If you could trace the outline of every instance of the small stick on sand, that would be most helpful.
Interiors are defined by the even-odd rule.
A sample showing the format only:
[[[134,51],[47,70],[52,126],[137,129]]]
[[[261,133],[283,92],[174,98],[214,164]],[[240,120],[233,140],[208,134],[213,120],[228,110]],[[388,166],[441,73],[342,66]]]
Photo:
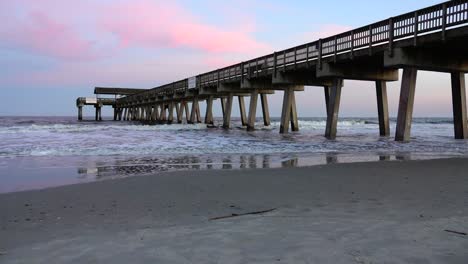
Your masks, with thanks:
[[[255,215],[268,213],[273,211],[277,209],[278,208],[274,208],[272,209],[260,211],[257,211],[245,213],[239,214],[233,214],[225,216],[211,218],[209,219],[210,221],[224,219],[229,218],[242,216],[249,215]]]
[[[464,232],[460,232],[451,230],[443,230],[446,232],[452,233],[460,235],[462,235],[466,236],[468,234]]]

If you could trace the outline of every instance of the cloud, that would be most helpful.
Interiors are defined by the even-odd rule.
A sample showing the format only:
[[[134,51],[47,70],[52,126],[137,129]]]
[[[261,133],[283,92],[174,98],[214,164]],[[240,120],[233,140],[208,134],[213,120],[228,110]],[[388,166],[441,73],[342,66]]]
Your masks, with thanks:
[[[65,23],[57,21],[47,14],[41,11],[29,11],[22,19],[18,17],[10,17],[8,23],[4,23],[0,28],[0,39],[4,42],[3,45],[9,48],[24,50],[36,54],[62,59],[86,59],[95,58],[96,56],[92,42],[84,39],[69,25]]]
[[[244,24],[237,28],[223,28],[204,23],[197,17],[183,7],[174,2],[164,1],[155,1],[142,0],[138,1],[125,2],[114,5],[109,8],[100,21],[100,25],[102,29],[115,35],[123,47],[165,48],[182,49],[190,49],[213,53],[231,52],[235,53],[260,54],[272,51],[268,46],[254,39],[250,34],[253,26]]]

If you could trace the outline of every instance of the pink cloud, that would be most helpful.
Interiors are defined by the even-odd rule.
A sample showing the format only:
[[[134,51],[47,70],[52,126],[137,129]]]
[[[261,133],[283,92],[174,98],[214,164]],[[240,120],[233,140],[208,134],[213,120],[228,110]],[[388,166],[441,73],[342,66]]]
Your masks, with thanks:
[[[82,59],[93,58],[96,56],[93,50],[93,43],[82,38],[79,35],[71,26],[65,23],[57,21],[45,13],[40,11],[29,11],[22,19],[18,17],[10,18],[9,22],[0,27],[0,38],[6,45],[14,48],[26,50],[33,53],[63,59]]]
[[[150,48],[185,48],[205,51],[208,52],[227,52],[256,54],[269,52],[271,49],[266,45],[259,42],[248,34],[252,29],[252,25],[245,25],[241,28],[227,29],[214,26],[201,22],[198,18],[182,7],[173,2],[163,1],[153,1],[141,0],[141,1],[121,3],[109,8],[100,22],[104,31],[113,32],[123,46],[132,46]]]

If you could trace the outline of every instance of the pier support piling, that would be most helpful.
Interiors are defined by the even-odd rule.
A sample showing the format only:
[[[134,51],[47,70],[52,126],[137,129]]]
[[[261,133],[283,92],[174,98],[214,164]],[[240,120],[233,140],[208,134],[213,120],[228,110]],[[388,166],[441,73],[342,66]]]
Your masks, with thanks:
[[[258,99],[258,90],[253,90],[250,97],[249,113],[248,117],[247,128],[248,131],[253,131],[255,128],[256,115]]]
[[[271,122],[269,112],[269,108],[267,96],[266,94],[262,94],[260,95],[261,101],[262,110],[264,125],[266,126],[270,126]]]
[[[330,89],[327,118],[325,137],[329,139],[336,139],[337,129],[338,117],[340,104],[342,85],[343,87],[343,79],[337,78],[333,80],[333,84]]]
[[[465,74],[462,72],[452,72],[451,75],[452,95],[453,113],[454,125],[454,129],[455,139],[467,139],[468,137],[467,115],[466,98],[466,93]]]
[[[231,118],[232,107],[233,99],[233,95],[231,94],[230,93],[227,97],[227,98],[224,111],[223,124],[223,128],[228,129],[230,128]]]
[[[404,68],[403,73],[400,95],[396,130],[395,141],[409,141],[410,137],[413,111],[415,91],[416,86],[417,72],[417,68]]]
[[[244,96],[238,96],[238,100],[240,113],[241,122],[242,126],[247,126],[247,120],[245,106]]]
[[[330,87],[328,86],[324,86],[324,94],[325,98],[326,112],[328,118],[329,109],[330,93]]]
[[[78,120],[81,121],[83,120],[83,106],[79,105],[78,108]]]
[[[280,126],[280,132],[281,134],[285,134],[289,132],[289,127],[291,121],[292,128],[292,131],[298,131],[298,125],[296,108],[295,99],[295,87],[291,86],[284,89],[284,93],[282,111]]]
[[[213,101],[214,97],[211,95],[207,98],[206,102],[207,106],[206,105],[205,123],[205,124],[209,124],[213,125],[214,124],[213,115],[213,110],[212,112],[213,105]]]
[[[168,105],[168,122],[166,123],[171,124],[173,123],[174,113],[174,103],[172,100]]]
[[[390,134],[390,128],[389,117],[388,108],[387,89],[386,82],[384,81],[376,81],[376,85],[377,105],[378,110],[379,128],[380,136],[389,136]]]
[[[192,105],[192,109],[190,117],[190,123],[193,124],[196,122],[199,122],[199,102],[198,97],[194,97],[193,100]]]

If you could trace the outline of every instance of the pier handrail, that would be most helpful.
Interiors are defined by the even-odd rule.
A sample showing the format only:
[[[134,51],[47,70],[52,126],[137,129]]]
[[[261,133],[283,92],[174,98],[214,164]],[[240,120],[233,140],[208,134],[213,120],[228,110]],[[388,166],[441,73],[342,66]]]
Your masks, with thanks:
[[[419,36],[427,34],[440,32],[440,40],[445,40],[447,30],[463,25],[468,23],[468,0],[452,0],[394,17],[329,37],[276,52],[250,60],[198,75],[196,84],[197,88],[208,84],[224,82],[237,78],[251,77],[267,70],[272,70],[274,75],[280,70],[291,65],[296,65],[313,61],[320,67],[324,58],[335,57],[341,54],[352,53],[357,50],[369,49],[370,53],[373,47],[387,45],[390,52],[392,52],[394,43],[401,40],[413,38],[416,46]],[[188,89],[188,78],[167,84],[139,93],[118,99],[117,102],[125,102],[133,98],[145,98],[151,96],[169,95]]]

